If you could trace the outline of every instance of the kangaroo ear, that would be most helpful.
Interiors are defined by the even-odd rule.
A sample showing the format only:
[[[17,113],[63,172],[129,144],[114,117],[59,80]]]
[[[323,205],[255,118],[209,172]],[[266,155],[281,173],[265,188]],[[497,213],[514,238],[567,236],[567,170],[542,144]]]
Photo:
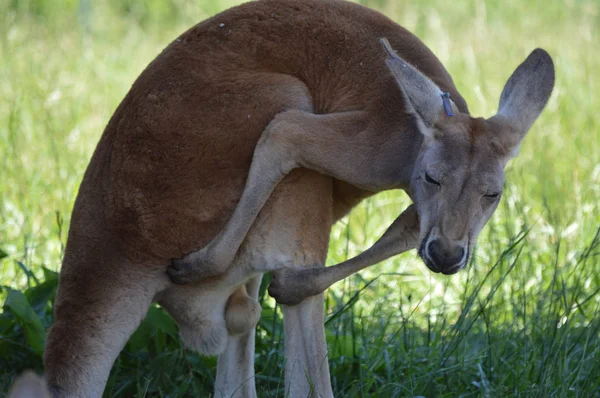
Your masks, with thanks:
[[[397,83],[403,93],[410,111],[414,113],[426,127],[431,127],[442,113],[444,109],[442,98],[442,92],[438,86],[430,79],[400,57],[392,48],[389,42],[386,38],[381,38],[380,41],[387,53],[386,64],[394,76]],[[454,112],[458,112],[456,107],[449,99],[449,105],[453,108]],[[420,128],[421,132],[427,135],[429,130],[425,128]]]
[[[513,73],[507,82],[501,94],[498,113],[490,119],[501,125],[499,141],[507,153],[516,154],[522,140],[545,106],[553,90],[555,79],[554,63],[548,53],[542,49],[535,49]]]

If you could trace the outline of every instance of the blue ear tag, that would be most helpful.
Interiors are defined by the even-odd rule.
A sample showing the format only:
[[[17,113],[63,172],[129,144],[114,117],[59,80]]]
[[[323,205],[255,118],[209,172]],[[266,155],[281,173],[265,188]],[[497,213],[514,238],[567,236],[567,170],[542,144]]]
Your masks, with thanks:
[[[445,112],[446,112],[447,116],[453,117],[455,115],[454,114],[450,100],[450,93],[448,92],[442,92],[441,95]]]

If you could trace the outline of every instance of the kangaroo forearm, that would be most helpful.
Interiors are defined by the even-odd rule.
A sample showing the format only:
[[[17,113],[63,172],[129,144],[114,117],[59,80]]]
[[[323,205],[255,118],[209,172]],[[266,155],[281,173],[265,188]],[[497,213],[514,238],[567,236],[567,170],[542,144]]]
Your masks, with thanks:
[[[394,222],[377,242],[369,249],[353,258],[334,266],[322,268],[294,269],[287,268],[276,271],[268,291],[279,303],[291,305],[297,304],[308,297],[321,293],[333,284],[363,269],[378,263],[403,252],[416,248],[419,236],[418,219],[415,208],[410,205]]]

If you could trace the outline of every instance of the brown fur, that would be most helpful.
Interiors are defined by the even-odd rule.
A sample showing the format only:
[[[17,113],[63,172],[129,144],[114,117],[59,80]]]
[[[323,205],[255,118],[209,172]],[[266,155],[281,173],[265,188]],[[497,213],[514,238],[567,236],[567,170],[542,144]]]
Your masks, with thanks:
[[[453,96],[455,102],[464,103],[445,70],[435,57],[417,38],[382,15],[349,3],[304,1],[265,1],[241,6],[214,17],[193,28],[169,45],[138,79],[110,121],[91,162],[99,173],[85,178],[83,185],[89,180],[102,181],[107,188],[95,195],[101,196],[108,229],[123,240],[119,244],[129,256],[162,260],[179,257],[193,249],[203,247],[222,229],[242,191],[255,146],[267,123],[278,113],[286,109],[309,109],[318,114],[361,109],[379,108],[396,120],[402,107],[398,91],[381,61],[382,57],[377,38],[385,35],[396,45],[396,49]],[[349,202],[339,214],[347,212],[356,202]]]
[[[74,207],[56,304],[56,320],[49,335],[45,356],[46,378],[56,396],[101,396],[111,365],[131,333],[135,330],[153,300],[157,300],[176,318],[186,345],[205,353],[220,354],[216,389],[234,388],[238,372],[252,376],[251,331],[241,337],[231,336],[245,331],[256,322],[254,299],[262,270],[324,263],[331,225],[361,200],[384,187],[407,188],[424,140],[404,95],[387,68],[378,39],[386,36],[396,51],[444,91],[449,91],[456,107],[468,120],[466,103],[455,88],[452,79],[433,53],[416,37],[381,14],[345,1],[267,0],[241,5],[198,24],[171,43],[141,74],[109,122],[88,166]],[[288,142],[300,130],[285,130],[295,124],[315,133],[327,133],[315,115],[332,115],[332,129],[344,127],[348,160],[337,160],[354,170],[371,169],[372,153],[386,152],[385,159],[399,159],[395,167],[376,169],[378,182],[350,183],[343,179],[300,168],[288,174],[276,188],[252,224],[228,271],[190,286],[174,286],[164,274],[170,260],[204,247],[224,229],[242,195],[259,138],[278,151],[296,151]],[[292,380],[287,388],[291,395],[306,395],[312,386],[325,395],[332,395],[327,371],[319,369],[326,356],[322,322],[322,304],[318,298],[286,310],[286,356],[296,355],[305,370],[293,369],[294,360],[286,361],[286,379],[300,373],[302,380]],[[231,363],[242,355],[247,362],[243,370],[233,372]],[[227,307],[233,312],[246,307],[251,314],[246,318],[233,313],[226,317]],[[298,144],[311,145],[309,133]],[[366,141],[369,155],[357,157],[363,150]],[[310,338],[297,335],[307,328]],[[253,386],[242,394],[253,396]],[[333,140],[329,149],[341,149]],[[305,376],[321,379],[308,383]],[[364,131],[376,132],[366,138]],[[241,286],[251,286],[246,294]]]

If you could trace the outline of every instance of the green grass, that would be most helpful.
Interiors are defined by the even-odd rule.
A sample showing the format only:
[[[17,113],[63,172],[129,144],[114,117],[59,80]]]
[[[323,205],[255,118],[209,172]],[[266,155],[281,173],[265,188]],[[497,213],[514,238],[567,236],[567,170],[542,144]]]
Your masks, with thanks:
[[[413,254],[402,255],[336,285],[326,294],[327,326],[332,382],[336,396],[443,396],[600,397],[600,101],[599,54],[600,5],[594,0],[417,1],[364,1],[422,37],[446,65],[474,115],[489,116],[494,113],[503,84],[509,75],[534,47],[544,47],[554,57],[557,73],[556,88],[548,106],[527,137],[518,158],[510,164],[502,204],[482,234],[470,269],[450,278],[431,274]],[[72,205],[85,167],[106,123],[135,78],[166,44],[193,24],[237,2],[231,1],[186,0],[90,1],[9,0],[0,3],[0,286],[4,311],[0,316],[0,396],[15,375],[29,366],[41,371],[41,349],[48,324]],[[182,348],[173,321],[156,306],[132,338],[113,368],[105,396],[205,396],[212,390],[216,358],[202,358]],[[389,191],[363,203],[333,229],[329,257],[330,265],[354,255],[374,242],[408,202],[404,194]],[[270,297],[262,295],[263,316],[258,329],[256,366],[259,397],[283,396],[282,313]]]

